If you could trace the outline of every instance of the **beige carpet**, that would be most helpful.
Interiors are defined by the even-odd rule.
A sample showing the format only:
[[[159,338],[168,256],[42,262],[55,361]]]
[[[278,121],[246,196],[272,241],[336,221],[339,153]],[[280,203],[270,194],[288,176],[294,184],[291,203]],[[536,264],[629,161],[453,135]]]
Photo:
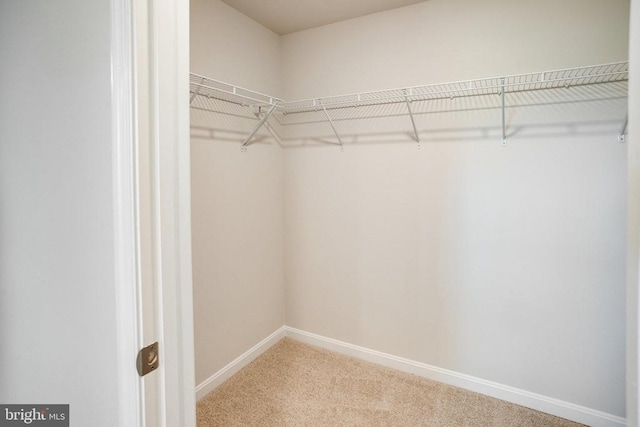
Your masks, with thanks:
[[[579,424],[502,401],[334,353],[285,338],[200,401],[197,406],[198,427],[223,426],[479,426],[531,427],[550,426],[574,427]]]

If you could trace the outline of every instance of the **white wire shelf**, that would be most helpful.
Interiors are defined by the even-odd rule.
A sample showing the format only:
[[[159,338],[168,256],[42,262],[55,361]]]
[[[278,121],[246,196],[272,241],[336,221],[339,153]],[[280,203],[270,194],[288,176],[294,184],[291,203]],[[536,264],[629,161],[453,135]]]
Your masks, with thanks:
[[[377,91],[308,99],[282,103],[281,108],[288,114],[302,113],[317,110],[323,106],[327,109],[346,108],[362,106],[369,106],[393,103],[403,103],[407,100],[412,101],[424,101],[462,97],[494,95],[501,95],[503,90],[506,94],[512,93],[576,87],[599,84],[619,82],[626,82],[628,78],[628,61],[614,63],[507,76],[477,79]]]
[[[268,107],[282,103],[283,100],[275,97],[241,87],[226,83],[193,73],[190,73],[190,100],[192,104],[196,97],[201,97],[209,99],[215,99],[244,106]]]
[[[525,106],[558,104],[588,101],[626,98],[628,87],[628,61],[531,73],[425,85],[292,101],[288,101],[211,79],[192,73],[190,86],[192,107],[200,109],[193,100],[197,98],[204,98],[202,102],[213,99],[252,108],[247,117],[260,122],[243,145],[245,148],[251,138],[262,125],[269,127],[272,120],[280,130],[284,126],[298,126],[313,123],[328,123],[342,147],[342,140],[335,126],[336,122],[373,118],[409,116],[411,120],[407,122],[413,129],[413,138],[420,144],[420,137],[415,118],[420,115],[436,112],[459,111],[467,109],[502,109],[502,141],[506,144],[505,108]],[[626,129],[624,124],[617,139],[623,143]]]

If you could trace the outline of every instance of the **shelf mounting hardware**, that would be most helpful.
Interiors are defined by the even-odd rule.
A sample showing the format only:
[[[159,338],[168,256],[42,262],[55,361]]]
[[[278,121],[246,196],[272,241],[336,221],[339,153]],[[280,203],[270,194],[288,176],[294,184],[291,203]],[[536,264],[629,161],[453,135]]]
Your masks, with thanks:
[[[203,76],[200,83],[192,93],[191,97],[190,98],[190,104],[189,102],[190,106],[197,95],[198,95],[201,89],[205,82],[205,78]]]
[[[623,124],[620,131],[618,135],[618,142],[620,143],[624,143],[625,141],[625,135],[628,122],[628,113],[625,117]]]
[[[403,92],[404,97],[405,101],[409,114],[413,129],[414,133],[414,138],[417,143],[417,149],[421,149],[421,143],[415,122],[413,113],[411,109],[410,102],[407,95],[407,91],[406,88]]]
[[[329,123],[334,133],[338,140],[340,146],[341,152],[343,149],[343,142],[335,127],[333,122],[330,117],[324,105],[319,99],[318,102],[322,108]]]
[[[505,112],[505,79],[503,76],[500,80],[500,84],[501,86],[500,90],[501,98],[502,120],[502,145],[506,147],[506,135]]]
[[[246,151],[247,145],[248,147],[249,142],[262,126],[263,126],[274,111],[277,105],[278,104],[273,104],[266,114],[265,114],[250,134],[243,142],[241,146],[241,151]]]
[[[274,139],[279,146],[281,147],[283,146],[282,141],[280,137],[275,131],[271,125],[267,122],[266,123],[265,121],[264,126]],[[262,106],[258,106],[254,111],[254,115],[259,119],[262,119]]]

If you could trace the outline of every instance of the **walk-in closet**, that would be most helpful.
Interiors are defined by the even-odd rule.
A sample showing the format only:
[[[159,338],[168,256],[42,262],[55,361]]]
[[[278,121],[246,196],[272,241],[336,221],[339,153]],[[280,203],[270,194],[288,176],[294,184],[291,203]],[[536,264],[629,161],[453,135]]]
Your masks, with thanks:
[[[190,39],[191,192],[196,394],[200,402],[230,379],[242,375],[277,345],[299,355],[328,351],[351,357],[345,366],[365,362],[524,407],[576,423],[597,426],[625,426],[625,355],[627,224],[627,152],[629,0],[542,0],[535,3],[509,0],[353,1],[341,17],[310,24],[342,3],[330,1],[191,0]],[[439,418],[438,425],[508,425],[483,411],[474,421]],[[382,402],[366,415],[369,425],[397,425]],[[315,353],[308,363],[293,364],[299,371],[326,363]],[[385,385],[376,383],[370,397],[385,402]]]

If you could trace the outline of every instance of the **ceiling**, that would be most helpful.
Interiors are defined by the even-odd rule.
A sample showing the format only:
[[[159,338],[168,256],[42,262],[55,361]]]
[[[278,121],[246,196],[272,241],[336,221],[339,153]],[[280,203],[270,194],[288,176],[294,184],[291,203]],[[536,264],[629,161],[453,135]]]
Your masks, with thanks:
[[[282,35],[362,16],[397,8],[422,2],[426,0],[221,0],[225,3],[247,16],[278,34]]]

